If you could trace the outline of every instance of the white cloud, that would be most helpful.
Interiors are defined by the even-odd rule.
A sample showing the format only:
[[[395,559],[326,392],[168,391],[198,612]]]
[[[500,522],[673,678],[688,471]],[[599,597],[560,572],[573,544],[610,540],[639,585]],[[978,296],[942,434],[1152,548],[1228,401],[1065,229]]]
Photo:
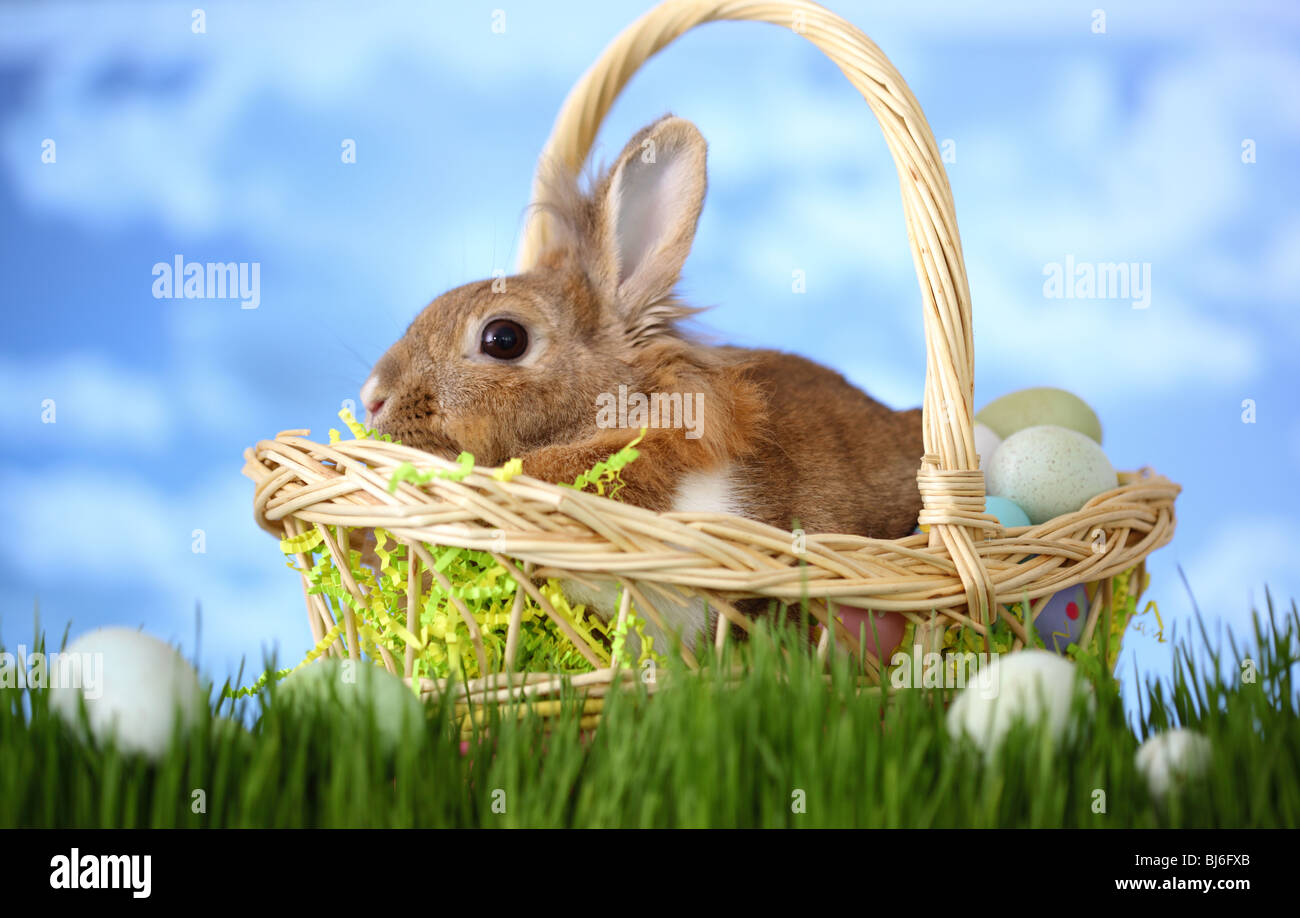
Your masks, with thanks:
[[[1008,272],[983,265],[971,272],[977,367],[1014,366],[1024,379],[1053,380],[1055,384],[1081,392],[1140,391],[1150,396],[1175,392],[1191,380],[1207,385],[1241,382],[1254,376],[1261,367],[1260,342],[1253,328],[1195,309],[1152,275],[1152,303],[1147,309],[1135,309],[1125,300],[1070,300],[1042,298],[1042,277],[1025,279],[1013,289],[1003,276]]]
[[[266,140],[239,130],[256,105],[287,98],[294,112],[328,109],[354,113],[340,131],[356,130],[356,113],[382,112],[420,124],[439,118],[464,79],[472,79],[477,92],[506,91],[535,81],[537,73],[552,74],[565,86],[580,73],[587,51],[577,49],[606,29],[596,14],[558,18],[528,9],[510,10],[505,35],[492,33],[491,9],[417,3],[356,12],[310,4],[208,4],[206,34],[192,34],[188,10],[95,2],[71,17],[67,6],[0,10],[0,46],[7,58],[36,64],[30,102],[7,119],[0,148],[23,199],[107,228],[143,213],[180,232],[244,231],[254,236],[272,226],[304,244],[338,237],[342,229],[323,206],[305,209],[293,186],[304,156],[250,175],[239,170],[242,150]],[[98,93],[95,86],[113,72],[138,78],[183,73],[169,92]],[[40,142],[54,138],[59,154],[54,168],[40,164]],[[389,73],[395,59],[404,62],[400,85],[375,84],[376,73]],[[422,157],[425,151],[413,145],[403,156]]]
[[[102,455],[149,453],[172,447],[186,437],[237,428],[262,403],[248,381],[234,374],[215,343],[235,338],[226,325],[208,318],[177,319],[175,342],[180,358],[172,364],[147,368],[125,367],[96,352],[81,351],[67,352],[51,358],[0,357],[0,430],[24,442],[82,453],[92,449]],[[53,400],[54,424],[42,422],[45,400]],[[194,336],[199,329],[206,329],[201,340]]]
[[[1044,125],[1035,146],[1000,147],[999,156],[970,155],[957,168],[968,194],[958,198],[959,216],[978,214],[978,231],[966,236],[970,257],[1007,262],[1007,251],[1041,263],[1073,254],[1080,260],[1151,262],[1165,289],[1189,301],[1210,295],[1231,298],[1240,310],[1276,309],[1276,299],[1294,292],[1296,228],[1275,211],[1277,189],[1270,181],[1270,165],[1246,165],[1240,159],[1242,138],[1267,135],[1273,158],[1281,154],[1276,141],[1291,151],[1300,132],[1300,106],[1287,88],[1300,82],[1300,65],[1278,49],[1218,47],[1170,58],[1136,80],[1121,81],[1096,58],[1069,64],[1053,88],[1041,95],[1042,112],[1007,112],[1012,117]],[[1263,247],[1235,245],[1225,257],[1224,228],[1248,222],[1267,236]],[[977,151],[986,136],[1022,137],[1016,124],[984,126],[963,148]]]
[[[1277,318],[1291,322],[1295,320],[1295,301],[1300,285],[1300,219],[1291,216],[1279,218],[1274,224],[1257,227],[1255,232],[1265,235],[1259,246],[1241,246],[1229,252],[1217,251],[1207,253],[1205,258],[1198,261],[1196,273],[1207,295],[1229,301],[1244,309],[1267,309]]]
[[[1279,515],[1263,513],[1256,515],[1238,515],[1217,521],[1211,537],[1200,545],[1184,568],[1197,604],[1208,621],[1221,620],[1241,637],[1249,623],[1252,605],[1265,613],[1265,586],[1282,609],[1288,609],[1292,598],[1300,599],[1300,553],[1294,545],[1294,522]]]
[[[984,99],[943,126],[959,143],[953,174],[970,278],[980,366],[1015,365],[1026,379],[1048,379],[1086,391],[1115,389],[1173,393],[1184,383],[1237,384],[1265,372],[1267,340],[1253,316],[1267,309],[1291,337],[1300,334],[1294,303],[1300,226],[1276,211],[1271,191],[1240,160],[1240,140],[1253,126],[1284,142],[1300,134],[1300,107],[1284,87],[1300,84],[1300,66],[1279,50],[1222,43],[1191,53],[1166,53],[1136,77],[1116,65],[1115,59],[1074,48],[1046,78],[1053,82],[992,104]],[[862,291],[852,304],[818,301],[818,316],[863,314],[864,326],[893,321],[888,311],[916,312],[912,262],[904,231],[895,173],[872,118],[851,93],[834,94],[783,59],[750,89],[765,102],[757,115],[745,110],[725,87],[692,105],[711,142],[711,203],[700,228],[707,269],[691,275],[706,302],[729,303],[734,296],[756,298],[751,328],[778,329],[809,317],[785,315],[782,295],[796,266],[807,271],[809,290]],[[1068,255],[1079,261],[1150,263],[1153,300],[1150,309],[1137,312],[1121,301],[1064,302],[1043,299],[1041,268]],[[1266,243],[1224,250],[1223,228],[1250,218]],[[1115,20],[1130,40],[1131,10]]]
[[[84,631],[90,621],[135,624],[140,611],[149,610],[149,630],[165,638],[190,640],[196,600],[203,607],[205,660],[219,662],[218,671],[246,655],[253,670],[261,666],[263,645],[279,644],[282,661],[303,653],[311,643],[297,577],[285,567],[275,540],[257,527],[252,518],[252,483],[236,475],[222,474],[171,492],[136,477],[88,466],[67,466],[36,471],[0,468],[0,481],[13,519],[23,521],[23,549],[6,559],[13,578],[41,595],[49,622],[70,618]],[[126,592],[137,597],[135,608],[73,610],[51,606],[49,595],[63,589],[85,592]],[[194,553],[194,530],[202,530],[206,551]]]
[[[39,437],[57,434],[84,445],[112,443],[120,447],[151,449],[160,445],[174,426],[173,406],[153,378],[112,364],[101,356],[87,353],[66,353],[50,360],[21,360],[0,358],[0,391],[6,394],[0,402],[0,428],[26,442],[40,442]],[[54,402],[54,424],[42,423],[43,404],[47,399]]]
[[[33,471],[8,468],[0,471],[14,517],[27,521],[27,549],[10,560],[19,571],[35,579],[55,580],[68,570],[67,550],[75,540],[79,572],[98,581],[146,584],[188,592],[195,572],[212,560],[225,567],[255,564],[255,551],[246,537],[256,531],[243,524],[251,522],[251,484],[230,476],[199,483],[198,487],[176,493],[131,475],[89,466],[66,466]],[[197,529],[205,530],[208,549],[205,556],[192,552],[192,532]],[[234,514],[234,507],[247,502],[249,513]]]

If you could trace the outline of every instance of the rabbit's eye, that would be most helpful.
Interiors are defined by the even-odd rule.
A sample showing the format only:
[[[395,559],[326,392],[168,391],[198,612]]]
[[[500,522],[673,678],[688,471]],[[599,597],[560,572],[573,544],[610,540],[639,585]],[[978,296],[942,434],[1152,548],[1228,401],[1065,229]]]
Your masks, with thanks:
[[[498,319],[489,323],[483,330],[481,341],[481,350],[484,354],[500,360],[511,360],[519,358],[526,351],[528,344],[528,334],[521,324],[508,319]]]

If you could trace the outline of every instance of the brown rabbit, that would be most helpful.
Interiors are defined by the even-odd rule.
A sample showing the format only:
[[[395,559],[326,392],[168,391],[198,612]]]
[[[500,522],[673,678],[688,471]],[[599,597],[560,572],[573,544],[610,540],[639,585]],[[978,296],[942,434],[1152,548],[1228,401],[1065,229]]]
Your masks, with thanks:
[[[549,178],[552,241],[532,271],[503,280],[470,283],[434,299],[376,365],[361,392],[369,423],[405,444],[451,458],[464,449],[485,466],[520,457],[526,474],[552,482],[570,481],[629,442],[646,420],[634,411],[639,396],[660,401],[659,417],[638,446],[642,456],[623,470],[623,501],[657,511],[720,511],[744,516],[779,527],[897,539],[913,531],[921,505],[915,475],[923,452],[920,410],[894,412],[850,384],[840,374],[800,357],[775,351],[706,346],[691,339],[677,324],[694,311],[672,295],[693,240],[706,189],[706,143],[693,123],[669,115],[639,131],[587,195],[580,191],[575,175],[556,173]],[[690,644],[704,622],[700,606],[661,610]],[[574,598],[609,613],[613,590],[593,592],[571,585]],[[615,408],[621,402],[633,407],[624,418]]]

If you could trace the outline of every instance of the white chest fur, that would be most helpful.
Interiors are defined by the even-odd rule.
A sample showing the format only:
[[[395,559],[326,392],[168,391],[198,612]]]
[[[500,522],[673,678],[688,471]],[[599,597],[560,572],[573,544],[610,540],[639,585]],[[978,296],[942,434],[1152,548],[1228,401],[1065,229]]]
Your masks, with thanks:
[[[692,472],[684,477],[675,494],[671,510],[678,512],[714,512],[741,515],[742,511],[730,466],[726,466],[719,469],[702,472]]]

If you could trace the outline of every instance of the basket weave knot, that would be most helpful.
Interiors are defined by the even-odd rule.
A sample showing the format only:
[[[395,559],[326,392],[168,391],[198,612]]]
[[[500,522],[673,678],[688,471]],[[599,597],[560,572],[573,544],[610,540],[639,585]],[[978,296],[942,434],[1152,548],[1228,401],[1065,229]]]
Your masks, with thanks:
[[[985,480],[981,470],[952,470],[923,468],[916,474],[923,508],[918,516],[918,524],[926,527],[939,524],[966,526],[975,529],[998,531],[1002,526],[996,518],[985,512]]]

